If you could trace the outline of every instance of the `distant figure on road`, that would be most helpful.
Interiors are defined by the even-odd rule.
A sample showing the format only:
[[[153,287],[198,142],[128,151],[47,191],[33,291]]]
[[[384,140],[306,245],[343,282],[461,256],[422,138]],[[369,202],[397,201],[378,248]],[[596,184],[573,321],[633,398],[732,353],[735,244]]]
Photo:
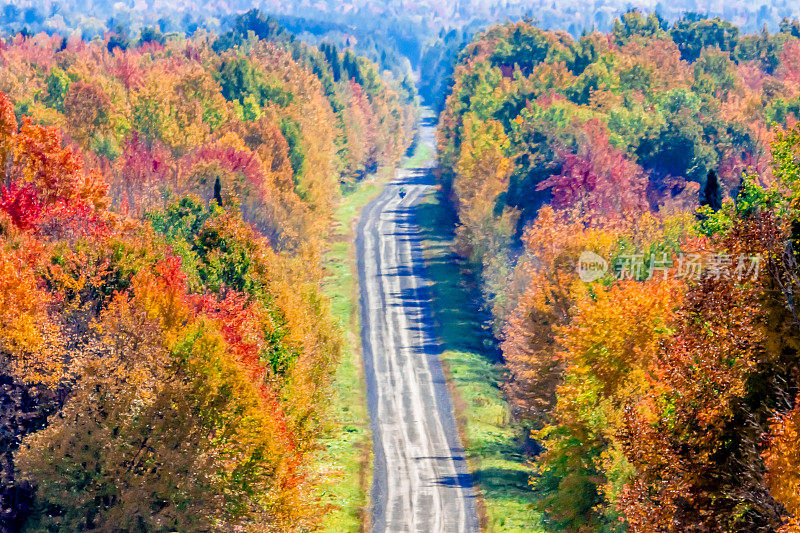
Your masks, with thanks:
[[[405,197],[406,195],[406,191],[404,187],[401,187],[398,193],[401,199]]]

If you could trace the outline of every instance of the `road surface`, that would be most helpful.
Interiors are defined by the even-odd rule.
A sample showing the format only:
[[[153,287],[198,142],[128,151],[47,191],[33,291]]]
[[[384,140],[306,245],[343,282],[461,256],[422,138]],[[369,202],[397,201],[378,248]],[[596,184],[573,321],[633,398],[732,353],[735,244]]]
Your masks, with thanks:
[[[421,169],[399,170],[396,178],[362,213],[357,235],[358,265],[360,281],[361,331],[374,452],[374,478],[372,490],[372,527],[374,532],[479,532],[472,484],[455,424],[452,404],[438,356],[440,348],[433,331],[425,271],[420,246],[420,231],[414,220],[417,203],[432,188],[431,160]],[[419,140],[433,147],[433,126],[424,125]],[[408,191],[404,199],[398,194],[401,187]]]

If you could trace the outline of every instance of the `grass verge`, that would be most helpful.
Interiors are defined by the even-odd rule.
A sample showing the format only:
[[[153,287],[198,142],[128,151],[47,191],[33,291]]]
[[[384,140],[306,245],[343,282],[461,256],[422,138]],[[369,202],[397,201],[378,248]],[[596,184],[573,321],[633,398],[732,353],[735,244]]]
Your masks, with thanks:
[[[332,315],[341,327],[344,340],[341,360],[336,371],[332,410],[335,428],[320,443],[321,449],[315,463],[324,474],[318,498],[328,509],[320,530],[339,533],[358,532],[364,529],[370,485],[371,445],[364,376],[361,362],[358,302],[358,285],[354,239],[355,226],[361,209],[378,194],[392,172],[385,171],[375,179],[361,183],[352,191],[344,196],[334,216],[334,228],[324,258],[327,275],[323,289],[330,301]]]
[[[441,359],[447,375],[460,432],[466,451],[470,469],[474,476],[479,494],[482,529],[492,532],[542,532],[541,515],[533,508],[534,494],[528,484],[530,472],[523,450],[524,440],[520,429],[511,423],[509,407],[499,386],[503,370],[499,363],[496,344],[481,325],[485,320],[478,307],[478,291],[464,262],[452,252],[453,221],[437,190],[428,195],[418,209],[417,220],[423,233],[423,251],[426,261],[426,271],[431,282],[432,306],[438,334],[443,344]]]

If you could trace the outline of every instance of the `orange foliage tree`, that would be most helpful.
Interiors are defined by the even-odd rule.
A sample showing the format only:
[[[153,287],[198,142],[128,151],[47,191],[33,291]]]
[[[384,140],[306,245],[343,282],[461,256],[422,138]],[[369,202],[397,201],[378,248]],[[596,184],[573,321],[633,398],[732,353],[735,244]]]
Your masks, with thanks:
[[[329,422],[326,408],[341,343],[319,284],[323,276],[320,254],[340,192],[339,184],[366,169],[396,163],[409,145],[413,116],[367,60],[354,63],[360,81],[329,83],[327,63],[315,64],[318,52],[298,42],[281,45],[252,39],[246,59],[241,49],[217,52],[205,36],[111,51],[102,42],[19,36],[2,47],[0,94],[0,272],[0,362],[0,423],[15,430],[0,435],[4,456],[0,464],[0,528],[60,529],[191,530],[216,531],[314,529],[323,510],[312,499],[311,452]],[[241,78],[226,75],[225,65],[248,65]],[[342,138],[352,141],[343,153],[338,144]]]

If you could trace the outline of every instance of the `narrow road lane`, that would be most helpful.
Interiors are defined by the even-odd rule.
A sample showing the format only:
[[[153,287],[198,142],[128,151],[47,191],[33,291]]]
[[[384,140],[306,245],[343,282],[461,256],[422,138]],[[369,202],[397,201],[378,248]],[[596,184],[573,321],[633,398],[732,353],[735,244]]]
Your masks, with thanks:
[[[453,409],[438,356],[440,348],[433,331],[429,300],[420,245],[420,231],[414,220],[416,205],[433,184],[430,174],[431,159],[423,169],[404,170],[362,213],[357,235],[357,241],[362,327],[361,332],[373,439],[374,465],[372,524],[374,532],[473,532],[479,530],[471,480],[455,424]],[[433,147],[433,126],[423,126],[421,141]],[[403,199],[398,193],[401,186],[408,192]]]

